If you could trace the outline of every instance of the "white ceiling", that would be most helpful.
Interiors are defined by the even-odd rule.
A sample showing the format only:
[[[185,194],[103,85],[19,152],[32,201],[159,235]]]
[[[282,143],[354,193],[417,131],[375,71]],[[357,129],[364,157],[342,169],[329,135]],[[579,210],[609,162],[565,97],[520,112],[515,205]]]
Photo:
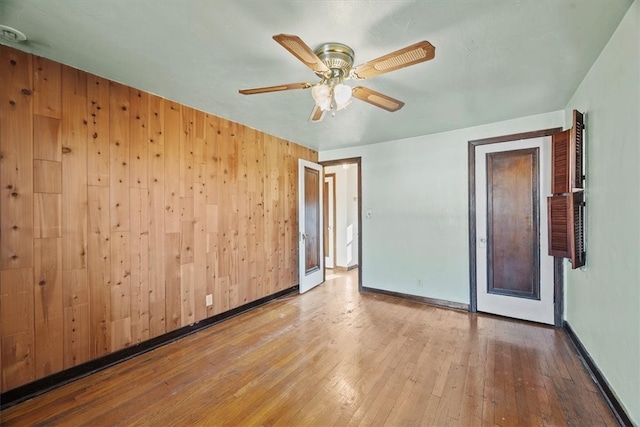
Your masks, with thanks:
[[[349,1],[97,0],[0,0],[0,23],[23,31],[30,40],[22,44],[7,44],[139,88],[318,150],[324,150],[405,138],[563,109],[617,26],[633,0],[525,0]],[[318,124],[307,122],[313,103],[309,89],[247,96],[238,94],[239,89],[295,82],[317,82],[317,76],[271,38],[278,33],[296,34],[313,49],[325,42],[341,42],[355,49],[357,65],[424,39],[436,46],[436,59],[357,83],[406,102],[405,108],[393,114],[357,100],[344,110]]]

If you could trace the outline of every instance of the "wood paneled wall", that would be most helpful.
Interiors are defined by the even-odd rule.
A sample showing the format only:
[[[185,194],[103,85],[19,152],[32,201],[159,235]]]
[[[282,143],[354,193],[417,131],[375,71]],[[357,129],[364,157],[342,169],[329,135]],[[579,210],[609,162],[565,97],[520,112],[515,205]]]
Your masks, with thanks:
[[[0,45],[0,228],[0,329],[1,391],[5,391],[258,299],[297,284],[297,158],[318,161],[315,151],[108,80]],[[207,294],[213,295],[213,306],[205,306]]]

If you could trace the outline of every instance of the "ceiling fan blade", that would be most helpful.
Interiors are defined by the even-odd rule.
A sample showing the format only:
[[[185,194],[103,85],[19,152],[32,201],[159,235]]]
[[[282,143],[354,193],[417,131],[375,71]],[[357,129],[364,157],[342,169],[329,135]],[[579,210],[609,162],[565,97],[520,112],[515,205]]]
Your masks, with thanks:
[[[404,102],[397,100],[381,93],[362,86],[359,86],[352,89],[352,96],[358,99],[366,102],[390,112],[394,112],[400,109],[404,106]]]
[[[280,91],[300,89],[308,89],[313,85],[310,83],[292,83],[290,84],[286,84],[275,86],[264,87],[239,90],[239,93],[246,95],[274,92]]]
[[[314,105],[314,107],[310,116],[309,119],[310,122],[319,122],[323,119],[325,111],[316,105]]]
[[[353,77],[359,79],[364,79],[368,78],[403,68],[433,59],[435,56],[435,47],[427,41],[422,41],[386,55],[360,65],[356,67],[352,70]]]
[[[317,73],[328,73],[330,70],[318,57],[308,45],[303,42],[300,38],[294,35],[279,34],[273,36],[273,39],[280,44],[313,71]]]

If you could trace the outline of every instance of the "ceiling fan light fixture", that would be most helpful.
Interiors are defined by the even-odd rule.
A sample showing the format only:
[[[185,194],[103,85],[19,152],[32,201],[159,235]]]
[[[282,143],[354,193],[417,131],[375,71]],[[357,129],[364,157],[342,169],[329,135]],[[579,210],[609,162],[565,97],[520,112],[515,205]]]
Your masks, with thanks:
[[[404,102],[363,86],[350,87],[343,82],[349,79],[361,80],[400,69],[433,59],[435,55],[435,48],[428,41],[424,40],[365,63],[361,64],[354,68],[354,51],[346,45],[339,43],[324,43],[314,51],[296,35],[278,34],[272,38],[281,45],[317,75],[322,80],[318,83],[293,83],[282,85],[239,90],[239,93],[247,95],[297,89],[311,89],[315,105],[308,121],[321,122],[325,112],[330,111],[332,115],[348,106],[354,98],[391,112],[397,111],[404,106]]]

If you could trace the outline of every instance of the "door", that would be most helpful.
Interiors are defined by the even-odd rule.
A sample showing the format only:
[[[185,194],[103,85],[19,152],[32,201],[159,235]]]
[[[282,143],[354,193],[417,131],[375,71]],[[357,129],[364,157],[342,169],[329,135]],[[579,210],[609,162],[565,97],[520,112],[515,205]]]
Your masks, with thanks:
[[[547,195],[551,193],[550,174],[551,150],[551,137],[545,137],[476,146],[476,244],[477,310],[509,317],[550,324],[554,324],[554,293],[553,258],[548,255],[547,214]]]
[[[322,197],[323,175],[322,166],[305,160],[299,159],[299,191],[298,195],[299,205],[298,214],[299,232],[299,292],[303,293],[320,284],[323,280],[324,267],[323,244],[323,231],[322,216],[323,208]]]
[[[325,267],[328,268],[335,268],[335,220],[336,208],[335,204],[336,200],[335,193],[335,174],[325,174],[324,183],[323,199],[324,219],[324,245]]]

